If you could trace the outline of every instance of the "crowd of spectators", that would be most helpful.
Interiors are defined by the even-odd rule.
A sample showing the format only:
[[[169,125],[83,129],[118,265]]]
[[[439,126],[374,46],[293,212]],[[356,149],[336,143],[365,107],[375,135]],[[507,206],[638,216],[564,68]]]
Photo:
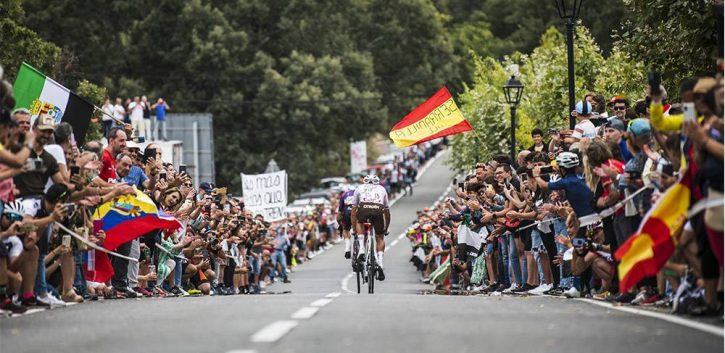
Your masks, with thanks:
[[[408,232],[414,254],[411,260],[421,272],[421,280],[436,286],[438,290],[458,290],[492,294],[546,295],[590,298],[628,305],[656,305],[671,308],[672,312],[696,315],[722,315],[723,223],[723,78],[721,72],[713,77],[694,77],[681,82],[678,102],[670,102],[664,87],[647,86],[642,97],[613,97],[608,100],[596,93],[589,93],[575,105],[575,129],[532,129],[533,145],[517,154],[516,160],[501,156],[472,165],[472,172],[453,184],[455,196],[422,211]],[[619,291],[618,260],[613,255],[638,229],[657,200],[687,175],[691,192],[690,213],[687,219],[674,220],[683,225],[671,230],[659,228],[658,232],[671,232],[675,249],[657,275],[640,281],[630,291]],[[483,244],[476,250],[475,242],[459,241],[474,236]],[[694,204],[706,207],[693,210]]]
[[[119,99],[114,106],[108,100],[102,109],[116,118],[103,117],[105,134],[102,141],[88,141],[82,146],[76,146],[72,126],[64,122],[57,124],[51,117],[42,115],[34,119],[27,109],[13,109],[12,86],[3,81],[2,112],[0,119],[0,241],[0,311],[19,314],[31,307],[53,308],[90,300],[172,296],[253,294],[264,293],[266,285],[276,282],[290,283],[289,274],[295,266],[311,259],[340,241],[336,192],[329,191],[330,203],[297,214],[291,213],[284,219],[270,222],[244,208],[243,198],[229,196],[225,188],[205,181],[195,188],[189,176],[164,161],[162,147],[152,141],[143,150],[130,136],[154,136],[148,131],[149,109],[165,113],[169,108],[162,98],[150,106],[145,97],[137,97],[125,104]],[[89,264],[94,262],[92,245],[103,245],[106,235],[93,221],[93,210],[121,195],[136,195],[134,188],[146,193],[162,212],[177,219],[183,226],[175,232],[154,231],[119,246],[110,258],[114,275],[104,283],[88,277]],[[419,167],[431,154],[434,144],[409,149],[378,171],[390,191],[407,188],[410,193]],[[85,241],[70,236],[70,232],[83,237]]]
[[[121,127],[125,124],[130,124],[140,139],[139,142],[159,140],[167,141],[168,139],[166,124],[167,112],[171,109],[168,103],[164,99],[159,97],[154,103],[150,102],[146,95],[124,99],[117,97],[114,102],[107,96],[101,109],[103,113],[101,118],[103,136],[107,136],[110,130],[114,127]]]

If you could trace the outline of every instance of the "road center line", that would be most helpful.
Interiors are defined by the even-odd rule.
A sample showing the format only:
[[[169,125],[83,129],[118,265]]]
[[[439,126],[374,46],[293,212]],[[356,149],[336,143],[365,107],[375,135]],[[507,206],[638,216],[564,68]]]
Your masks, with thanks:
[[[328,294],[324,297],[329,298],[336,298],[340,296],[342,294],[339,292],[333,292]]]
[[[272,323],[263,328],[252,336],[251,341],[257,343],[270,343],[275,342],[286,334],[299,324],[298,321],[290,320],[281,320]]]
[[[321,308],[317,307],[303,307],[291,315],[291,319],[305,320],[310,318],[316,314],[319,310]]]
[[[315,307],[323,307],[330,303],[332,300],[333,299],[323,298],[321,299],[319,299],[311,303],[310,306]]]

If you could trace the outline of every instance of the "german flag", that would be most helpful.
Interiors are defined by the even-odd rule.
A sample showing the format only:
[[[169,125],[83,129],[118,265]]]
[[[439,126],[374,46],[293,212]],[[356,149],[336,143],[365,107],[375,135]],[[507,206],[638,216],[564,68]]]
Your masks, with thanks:
[[[423,103],[417,107],[402,120],[393,127],[389,135],[397,147],[406,147],[438,138],[463,132],[473,130],[471,126],[463,116],[446,87],[443,87],[431,97]]]
[[[627,291],[644,278],[656,275],[658,271],[662,268],[674,251],[677,241],[676,237],[687,218],[691,193],[691,173],[684,173],[678,183],[668,189],[646,215],[636,233],[629,238],[615,253],[615,257],[619,263],[618,268],[621,292]]]

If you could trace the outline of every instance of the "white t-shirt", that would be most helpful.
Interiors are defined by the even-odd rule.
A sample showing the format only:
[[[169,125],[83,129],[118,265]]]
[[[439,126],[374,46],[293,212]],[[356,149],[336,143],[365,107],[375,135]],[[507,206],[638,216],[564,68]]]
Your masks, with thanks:
[[[114,111],[113,113],[114,117],[120,121],[123,121],[125,116],[125,109],[122,104],[118,104],[114,106]]]
[[[102,115],[102,120],[105,121],[109,121],[113,119],[109,116],[114,116],[115,109],[114,105],[110,104],[103,105],[102,109],[105,114]]]
[[[133,120],[142,120],[143,118],[143,106],[141,103],[131,102],[128,107],[130,111],[130,119]]]
[[[387,193],[384,187],[380,185],[368,184],[363,184],[356,188],[353,196],[353,200],[352,204],[357,206],[361,203],[370,203],[382,205],[386,208],[390,207],[389,206]]]
[[[571,136],[577,139],[588,138],[592,138],[596,137],[597,131],[594,125],[591,121],[587,119],[580,122],[576,125],[573,132]]]
[[[46,145],[43,147],[45,151],[54,157],[58,164],[67,165],[65,154],[62,147],[56,144]],[[44,191],[47,191],[54,183],[52,179],[48,177]]]

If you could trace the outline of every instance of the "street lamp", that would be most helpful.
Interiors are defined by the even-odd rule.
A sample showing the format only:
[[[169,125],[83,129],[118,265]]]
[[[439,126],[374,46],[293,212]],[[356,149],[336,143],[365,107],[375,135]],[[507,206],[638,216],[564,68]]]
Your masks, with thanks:
[[[574,29],[575,23],[579,15],[583,0],[554,0],[559,14],[560,18],[566,20],[566,34],[567,54],[568,80],[569,112],[573,111],[575,107],[574,58],[574,51],[573,47],[574,43]],[[570,129],[574,129],[576,122],[574,117],[570,115],[569,118]]]
[[[511,112],[511,145],[510,147],[511,159],[512,166],[516,159],[515,142],[516,120],[515,118],[516,114],[516,108],[521,99],[524,87],[521,82],[512,75],[503,87],[505,95],[506,101],[509,104]]]

